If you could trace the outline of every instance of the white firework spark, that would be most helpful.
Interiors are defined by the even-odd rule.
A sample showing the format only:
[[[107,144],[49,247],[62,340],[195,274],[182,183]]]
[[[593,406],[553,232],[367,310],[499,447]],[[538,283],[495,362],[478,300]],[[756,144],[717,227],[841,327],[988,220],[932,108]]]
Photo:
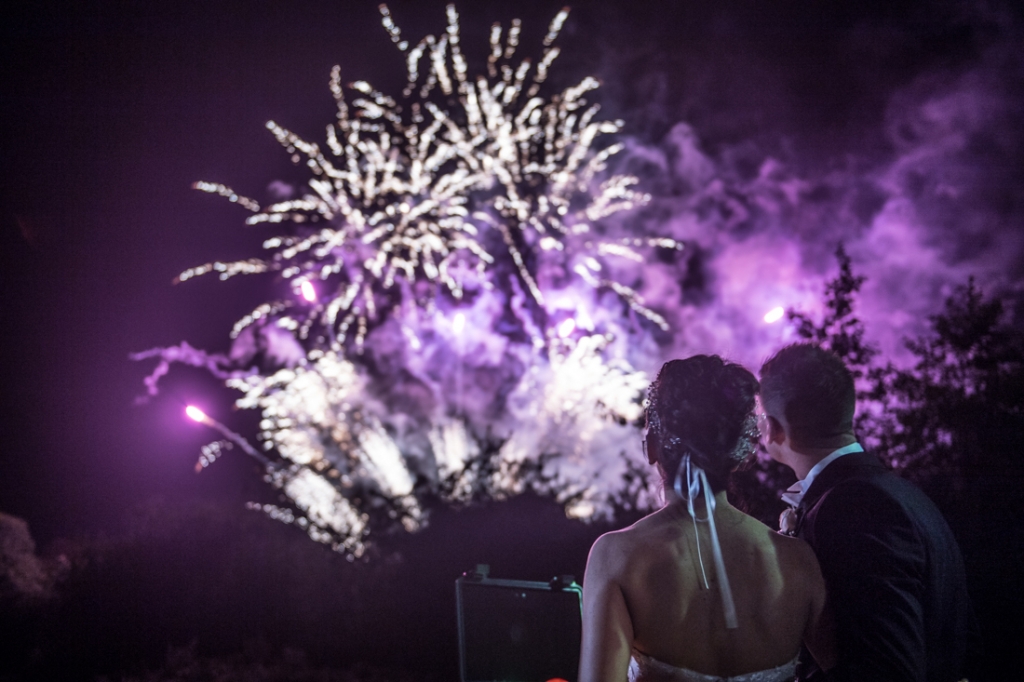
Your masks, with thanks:
[[[544,304],[543,293],[523,254],[534,250],[578,253],[586,248],[598,256],[641,258],[638,247],[682,247],[671,240],[630,240],[605,244],[591,234],[594,223],[614,213],[645,203],[649,197],[635,190],[636,177],[622,175],[596,180],[622,146],[616,143],[595,152],[599,137],[620,131],[622,122],[596,120],[599,107],[585,99],[599,84],[590,77],[546,100],[538,94],[560,49],[554,43],[568,13],[565,9],[554,18],[544,41],[544,55],[534,67],[529,57],[515,62],[519,32],[517,20],[504,35],[500,24],[492,28],[486,73],[470,79],[462,52],[458,16],[449,5],[447,31],[438,38],[430,34],[411,48],[383,5],[383,25],[406,57],[408,83],[400,102],[360,80],[351,84],[352,102],[347,101],[338,66],[332,72],[330,85],[337,104],[337,121],[327,128],[326,149],[305,140],[272,121],[266,125],[298,164],[304,162],[312,173],[304,196],[263,207],[219,183],[198,182],[195,188],[220,195],[252,211],[248,225],[289,223],[293,232],[265,240],[270,258],[210,263],[182,272],[179,281],[215,271],[221,279],[276,270],[298,290],[307,282],[320,281],[323,295],[298,330],[304,340],[318,321],[335,348],[355,329],[355,343],[361,346],[370,325],[387,317],[402,299],[432,307],[439,289],[460,300],[465,292],[466,278],[456,273],[470,270],[473,281],[492,286],[483,273],[501,258],[511,258],[520,279],[538,306]],[[587,273],[588,284],[612,289],[639,313],[666,329],[667,323],[628,286]],[[427,281],[433,289],[417,295],[412,285]]]
[[[235,405],[242,409],[259,409],[262,415],[260,436],[265,449],[276,451],[289,466],[268,468],[268,481],[283,491],[305,514],[317,539],[358,555],[362,552],[361,536],[367,528],[367,516],[355,509],[343,492],[355,495],[364,493],[392,501],[396,510],[395,518],[409,531],[419,527],[422,511],[413,494],[413,479],[399,448],[376,418],[362,413],[358,406],[365,387],[356,366],[333,352],[313,352],[311,362],[294,369],[282,369],[269,376],[256,374],[227,380],[226,385],[244,393]]]
[[[609,335],[591,334],[578,339],[555,342],[550,364],[533,366],[508,403],[518,422],[536,424],[533,429],[517,429],[502,449],[503,472],[514,471],[517,464],[548,453],[557,453],[541,472],[545,487],[561,501],[568,503],[567,514],[579,518],[610,514],[611,499],[621,486],[621,479],[625,472],[625,461],[620,458],[613,465],[604,460],[602,466],[595,466],[596,452],[626,452],[635,444],[637,433],[634,425],[643,415],[642,398],[650,380],[645,374],[634,369],[624,362],[608,362],[602,352],[613,339]],[[513,479],[496,484],[497,489],[516,489],[518,482]]]

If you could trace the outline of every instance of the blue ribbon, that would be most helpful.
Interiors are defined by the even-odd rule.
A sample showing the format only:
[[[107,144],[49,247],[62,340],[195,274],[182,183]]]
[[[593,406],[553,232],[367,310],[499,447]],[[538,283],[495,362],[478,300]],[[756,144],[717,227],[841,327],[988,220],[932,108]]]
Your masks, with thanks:
[[[700,544],[700,536],[697,526],[698,520],[708,522],[711,537],[713,558],[721,596],[727,629],[736,629],[738,625],[734,600],[725,567],[715,521],[714,514],[716,503],[704,470],[691,462],[690,453],[683,456],[676,474],[674,488],[677,495],[686,499],[688,512],[693,522],[698,556],[705,588],[710,589],[707,579]],[[695,511],[694,500],[700,493],[702,486],[708,515],[706,519],[698,519]],[[684,497],[682,490],[682,481],[684,470],[687,484],[687,493]]]

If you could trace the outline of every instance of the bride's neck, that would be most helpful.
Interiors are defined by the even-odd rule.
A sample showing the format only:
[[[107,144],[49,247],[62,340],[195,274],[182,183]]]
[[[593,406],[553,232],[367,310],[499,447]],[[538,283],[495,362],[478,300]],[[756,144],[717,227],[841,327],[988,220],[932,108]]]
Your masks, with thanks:
[[[677,495],[673,487],[669,486],[665,486],[664,491],[665,507],[677,505],[681,505],[685,512],[687,504],[686,499]],[[714,494],[716,509],[727,508],[733,507],[728,500],[727,494],[724,489]],[[694,509],[700,516],[706,511],[706,503],[702,492],[694,501]]]

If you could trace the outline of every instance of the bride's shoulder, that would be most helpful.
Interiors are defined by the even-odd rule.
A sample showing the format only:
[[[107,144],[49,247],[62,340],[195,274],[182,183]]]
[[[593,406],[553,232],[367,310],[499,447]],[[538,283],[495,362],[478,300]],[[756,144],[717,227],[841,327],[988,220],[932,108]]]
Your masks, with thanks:
[[[820,574],[819,564],[811,546],[805,540],[771,531],[770,538],[780,559],[791,567],[791,569],[816,575]]]
[[[665,529],[669,527],[668,520],[661,510],[649,515],[624,528],[608,532],[600,536],[594,544],[592,551],[611,552],[629,552],[635,548],[649,546],[655,536],[664,533]]]
[[[625,528],[606,533],[597,538],[592,547],[587,561],[587,573],[591,580],[609,580],[624,587],[635,583],[637,575],[642,574],[652,561],[656,561],[664,552],[660,551],[666,544],[666,539],[658,519],[650,520],[649,516]]]

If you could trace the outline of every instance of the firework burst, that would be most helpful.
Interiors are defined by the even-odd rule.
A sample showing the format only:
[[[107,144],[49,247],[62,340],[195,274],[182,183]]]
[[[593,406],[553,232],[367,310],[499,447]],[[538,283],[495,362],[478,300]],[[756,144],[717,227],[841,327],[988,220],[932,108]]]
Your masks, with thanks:
[[[492,28],[486,74],[470,79],[461,49],[458,15],[449,5],[447,30],[439,39],[431,34],[410,48],[385,6],[381,7],[385,28],[406,56],[407,85],[399,101],[360,81],[350,84],[348,102],[338,66],[332,70],[330,86],[337,105],[337,121],[327,128],[326,149],[305,140],[272,121],[266,125],[298,164],[305,163],[312,173],[305,195],[264,207],[219,183],[197,182],[195,188],[224,196],[252,212],[247,225],[287,223],[291,232],[264,240],[269,258],[210,263],[184,271],[178,281],[213,272],[221,277],[276,271],[298,291],[311,282],[318,282],[318,304],[301,312],[295,322],[299,337],[306,340],[314,326],[327,334],[319,340],[337,348],[354,328],[356,345],[361,347],[370,325],[388,317],[403,300],[430,309],[441,290],[461,301],[468,283],[493,286],[486,273],[496,262],[510,259],[521,282],[537,305],[544,306],[544,296],[525,254],[553,252],[575,261],[568,268],[592,286],[613,289],[636,311],[666,329],[665,319],[645,306],[634,289],[600,276],[599,257],[643,258],[639,249],[652,246],[682,248],[672,240],[627,239],[609,243],[594,237],[591,227],[603,218],[646,202],[649,197],[635,190],[636,177],[622,175],[596,180],[622,146],[616,143],[594,151],[600,136],[619,131],[622,122],[595,120],[600,107],[585,99],[599,84],[590,77],[548,99],[537,96],[560,49],[554,44],[568,11],[556,15],[544,40],[544,54],[535,66],[529,58],[516,61],[520,29],[518,20],[505,32],[499,24]],[[283,302],[242,320],[240,327],[270,313],[294,307]]]
[[[344,87],[336,66],[329,82],[338,110],[322,148],[271,121],[266,125],[293,158],[312,172],[305,191],[265,207],[219,183],[197,182],[196,189],[223,196],[249,211],[249,226],[282,226],[282,233],[264,240],[267,257],[205,264],[180,273],[178,282],[214,272],[220,277],[273,272],[290,283],[293,297],[263,304],[234,324],[232,357],[209,356],[187,346],[149,351],[136,358],[160,356],[159,375],[175,360],[212,367],[228,386],[242,393],[236,407],[261,411],[260,437],[264,450],[280,458],[267,467],[266,480],[290,498],[295,508],[255,505],[274,518],[301,526],[311,537],[357,557],[364,549],[362,539],[378,519],[414,531],[425,520],[422,493],[452,501],[511,494],[530,486],[553,493],[578,518],[606,512],[622,471],[613,466],[597,471],[586,455],[597,446],[623,453],[634,436],[646,376],[607,354],[616,337],[609,329],[596,329],[585,309],[608,290],[620,300],[619,312],[603,315],[626,319],[630,311],[665,329],[668,323],[631,287],[606,274],[609,258],[643,263],[650,248],[683,248],[671,239],[604,237],[601,220],[647,201],[633,176],[608,174],[608,162],[622,147],[600,142],[623,123],[598,120],[599,107],[586,99],[599,85],[592,77],[546,98],[541,91],[560,49],[555,44],[568,10],[558,13],[544,38],[541,59],[517,58],[521,23],[492,27],[485,72],[471,78],[462,50],[458,14],[449,6],[446,32],[409,44],[386,7],[381,5],[383,25],[405,58],[408,82],[397,100],[361,80]],[[267,373],[244,364],[257,333],[280,361]],[[204,448],[201,470],[220,455],[222,447]],[[573,298],[574,315],[565,318],[565,298]]]

